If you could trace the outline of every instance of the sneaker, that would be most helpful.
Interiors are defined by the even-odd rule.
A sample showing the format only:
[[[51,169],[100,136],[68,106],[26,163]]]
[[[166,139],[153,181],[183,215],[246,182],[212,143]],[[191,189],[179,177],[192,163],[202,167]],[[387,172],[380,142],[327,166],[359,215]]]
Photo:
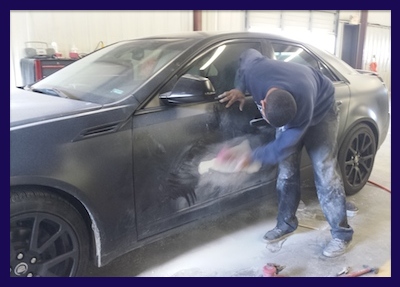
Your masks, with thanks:
[[[347,203],[346,201],[346,213],[348,217],[352,217],[356,215],[358,211],[358,210],[357,206],[352,202],[348,201]]]
[[[344,254],[349,244],[349,242],[335,238],[329,242],[323,251],[323,255],[324,255],[327,257],[336,257],[340,255]]]
[[[284,231],[276,227],[275,228],[269,231],[263,236],[263,240],[267,243],[271,243],[279,241],[285,238],[290,235],[294,231],[287,232],[289,231]]]

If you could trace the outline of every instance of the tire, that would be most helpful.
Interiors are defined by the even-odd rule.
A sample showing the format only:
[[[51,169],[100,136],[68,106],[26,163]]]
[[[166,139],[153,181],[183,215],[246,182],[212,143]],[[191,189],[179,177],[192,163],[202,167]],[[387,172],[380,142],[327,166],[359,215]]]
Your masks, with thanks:
[[[370,127],[365,124],[359,124],[351,129],[347,134],[339,151],[338,160],[342,175],[346,195],[354,195],[364,187],[368,180],[372,171],[375,157],[377,150],[375,137]]]
[[[68,277],[83,276],[89,261],[89,238],[88,231],[84,222],[78,211],[64,199],[51,193],[32,190],[20,192],[22,191],[10,193],[10,277]]]

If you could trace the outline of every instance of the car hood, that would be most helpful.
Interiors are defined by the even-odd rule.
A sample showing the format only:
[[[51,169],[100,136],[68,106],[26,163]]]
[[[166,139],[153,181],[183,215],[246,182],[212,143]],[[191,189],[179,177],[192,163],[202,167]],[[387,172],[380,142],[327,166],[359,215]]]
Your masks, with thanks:
[[[10,99],[10,128],[15,126],[28,124],[32,123],[80,113],[100,109],[102,105],[86,102],[52,96],[34,92],[17,89],[11,90]]]

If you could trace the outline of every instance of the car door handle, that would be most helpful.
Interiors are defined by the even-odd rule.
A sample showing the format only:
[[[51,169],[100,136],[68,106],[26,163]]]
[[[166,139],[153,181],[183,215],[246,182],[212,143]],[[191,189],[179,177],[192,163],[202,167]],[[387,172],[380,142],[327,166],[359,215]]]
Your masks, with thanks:
[[[251,120],[250,120],[249,124],[252,126],[256,127],[263,126],[267,125],[267,122],[262,118],[256,118]]]
[[[343,102],[341,101],[336,101],[337,108],[338,107],[341,105],[342,105]]]

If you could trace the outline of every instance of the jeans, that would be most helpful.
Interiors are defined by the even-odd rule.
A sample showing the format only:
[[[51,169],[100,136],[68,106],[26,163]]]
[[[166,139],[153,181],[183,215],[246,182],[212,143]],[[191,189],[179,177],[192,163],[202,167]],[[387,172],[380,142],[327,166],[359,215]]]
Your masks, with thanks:
[[[293,154],[279,164],[277,184],[278,200],[278,204],[277,227],[284,231],[292,232],[298,227],[298,220],[296,216],[296,212],[299,205],[301,195],[300,188],[300,164],[302,147],[305,147],[313,165],[315,182],[317,193],[321,208],[331,228],[331,234],[333,238],[337,238],[348,242],[352,240],[353,230],[348,224],[346,210],[346,197],[341,176],[337,161],[337,156],[338,148],[337,144],[338,124],[338,107],[334,104],[322,121],[316,125],[309,127],[301,142],[297,145],[297,152]],[[276,136],[279,137],[282,131],[278,129]]]

